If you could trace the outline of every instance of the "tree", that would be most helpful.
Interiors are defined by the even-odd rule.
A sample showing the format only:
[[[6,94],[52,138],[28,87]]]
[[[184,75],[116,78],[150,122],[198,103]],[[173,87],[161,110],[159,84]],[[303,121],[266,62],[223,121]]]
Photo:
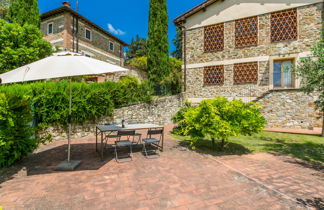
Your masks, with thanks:
[[[38,27],[40,26],[40,18],[38,6],[38,0],[11,0],[9,10],[9,20],[13,22],[17,23],[21,25],[28,24]]]
[[[147,73],[147,57],[145,56],[141,56],[143,57],[135,57],[131,59],[127,62],[129,66],[130,66],[134,67],[143,71],[146,71]]]
[[[322,136],[324,136],[324,35],[323,31],[321,40],[316,43],[312,50],[312,55],[309,57],[301,59],[297,66],[294,70],[297,76],[301,78],[301,90],[308,94],[314,92],[318,92],[319,96],[315,103],[318,110],[322,112],[323,120],[322,132]]]
[[[159,85],[164,78],[170,74],[169,48],[168,37],[168,14],[166,0],[150,0],[149,22],[148,35],[147,50],[147,54],[148,76],[151,84],[155,85]]]
[[[9,1],[11,0],[0,0],[0,18],[3,19],[8,20],[8,15],[9,5]]]
[[[182,64],[181,60],[179,60],[175,58],[170,58],[170,66],[171,70],[169,74],[162,80],[160,82],[165,89],[163,94],[177,94],[181,92],[182,82],[182,70],[181,68]],[[128,65],[147,72],[148,70],[147,63],[147,59],[146,55],[141,57],[135,57],[128,61]]]
[[[224,97],[218,97],[214,99],[203,100],[197,107],[192,107],[190,106],[180,110],[178,114],[172,119],[181,125],[181,132],[182,132],[192,138],[191,145],[194,149],[196,143],[201,140],[208,139],[212,141],[213,147],[215,150],[215,141],[220,139],[220,146],[222,150],[230,136],[247,135],[251,135],[259,132],[263,129],[266,122],[261,113],[261,107],[257,104],[252,102],[248,103],[244,103],[240,100],[235,100],[229,101]]]
[[[126,62],[127,62],[132,59],[135,58],[146,56],[147,56],[147,42],[146,38],[140,38],[139,35],[136,35],[135,41],[133,38],[130,44],[126,53]]]
[[[176,49],[170,54],[175,58],[176,58],[180,60],[182,60],[182,42],[183,44],[182,39],[183,33],[180,27],[177,27],[176,36],[174,40],[173,38],[173,44],[174,44]]]
[[[27,25],[21,26],[15,23],[8,23],[4,20],[0,20],[0,62],[0,73],[2,73],[27,64],[43,58],[52,54],[52,47],[50,43],[43,39],[43,35],[37,27],[31,25]]]

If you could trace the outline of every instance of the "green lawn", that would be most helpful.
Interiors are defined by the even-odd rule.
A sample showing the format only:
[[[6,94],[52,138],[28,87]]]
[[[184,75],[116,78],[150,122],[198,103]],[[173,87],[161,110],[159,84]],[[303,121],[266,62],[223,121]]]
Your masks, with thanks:
[[[236,154],[239,155],[251,153],[268,152],[277,152],[296,157],[313,163],[317,163],[324,164],[324,138],[319,136],[307,135],[291,134],[271,132],[262,132],[252,136],[246,136],[232,137],[224,149],[221,151],[218,144],[217,145],[215,151],[212,151],[211,141],[207,140],[202,140],[197,143],[196,148],[200,151],[211,153],[215,155],[232,155]],[[189,137],[178,136],[176,135],[172,135],[174,139],[181,140],[184,144],[188,143]]]

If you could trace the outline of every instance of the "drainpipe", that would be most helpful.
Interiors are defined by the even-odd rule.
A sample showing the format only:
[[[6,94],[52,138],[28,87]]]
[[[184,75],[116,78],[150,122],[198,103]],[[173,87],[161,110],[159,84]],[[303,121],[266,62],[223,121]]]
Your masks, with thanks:
[[[186,92],[187,80],[187,56],[186,41],[186,27],[182,25],[183,26],[180,26],[182,30],[183,36],[183,55],[184,71],[184,85],[183,89],[185,93]]]

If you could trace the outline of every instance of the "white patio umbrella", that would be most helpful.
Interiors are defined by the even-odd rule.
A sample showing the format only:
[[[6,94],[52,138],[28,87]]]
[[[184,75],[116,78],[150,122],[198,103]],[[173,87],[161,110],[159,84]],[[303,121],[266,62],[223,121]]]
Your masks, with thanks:
[[[97,75],[117,72],[124,71],[129,71],[122,67],[105,62],[101,61],[81,55],[76,53],[65,52],[63,53],[58,53],[48,57],[40,60],[18,68],[14,70],[1,74],[0,75],[0,84],[6,84],[23,82],[30,81],[45,80],[59,78],[70,78],[69,86],[70,92],[69,115],[69,119],[71,119],[72,92],[71,81],[71,77],[77,76],[88,75]],[[71,163],[71,144],[70,146],[71,138],[71,124],[70,120],[69,121],[68,144],[68,156],[67,163],[69,166],[74,165],[73,170],[79,163],[77,162]]]

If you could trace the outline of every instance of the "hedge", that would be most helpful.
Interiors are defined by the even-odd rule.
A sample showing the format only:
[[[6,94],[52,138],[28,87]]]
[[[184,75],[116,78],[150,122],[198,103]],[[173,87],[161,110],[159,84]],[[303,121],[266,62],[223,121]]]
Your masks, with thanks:
[[[30,137],[30,133],[34,133],[33,129],[29,124],[33,118],[37,130],[43,130],[53,125],[61,126],[66,128],[68,115],[69,96],[68,81],[61,81],[59,82],[38,82],[23,84],[4,85],[0,86],[1,101],[0,106],[0,125],[1,129],[0,138],[0,158],[5,161],[4,165],[0,160],[0,166],[9,165],[36,148],[40,140],[35,140]],[[114,109],[120,107],[142,102],[151,102],[152,91],[146,82],[140,83],[135,77],[126,77],[119,82],[92,83],[90,84],[83,82],[72,82],[73,91],[72,98],[72,122],[75,124],[81,124],[89,120],[95,120],[105,116],[111,115]],[[17,158],[9,158],[5,155],[12,152],[12,150],[22,155],[13,155]],[[8,146],[13,141],[16,146],[12,147]]]

